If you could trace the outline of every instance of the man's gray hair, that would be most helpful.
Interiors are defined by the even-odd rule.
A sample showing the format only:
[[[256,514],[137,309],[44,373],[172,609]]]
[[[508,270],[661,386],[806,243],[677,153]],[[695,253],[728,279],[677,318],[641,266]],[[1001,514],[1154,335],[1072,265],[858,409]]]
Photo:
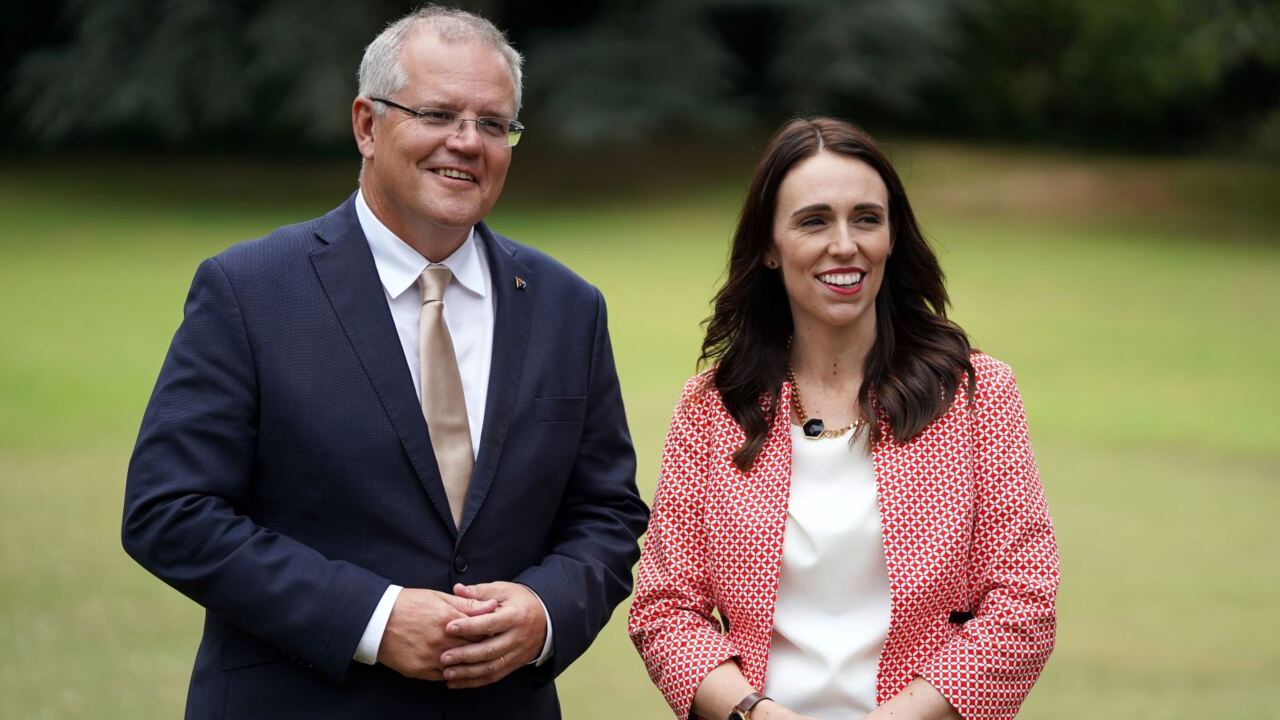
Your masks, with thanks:
[[[392,97],[406,86],[408,80],[400,61],[404,43],[417,32],[424,30],[434,31],[447,42],[477,42],[498,52],[509,66],[514,84],[515,112],[519,111],[522,101],[522,55],[511,46],[504,33],[485,18],[463,10],[432,5],[427,5],[391,23],[367,46],[358,73],[360,97]],[[377,102],[374,109],[381,116],[388,108]]]

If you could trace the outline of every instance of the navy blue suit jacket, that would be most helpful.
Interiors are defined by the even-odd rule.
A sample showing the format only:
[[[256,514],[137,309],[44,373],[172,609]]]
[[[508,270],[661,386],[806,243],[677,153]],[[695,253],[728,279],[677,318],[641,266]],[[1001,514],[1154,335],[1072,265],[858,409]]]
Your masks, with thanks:
[[[145,416],[128,472],[123,528],[124,547],[144,567],[207,609],[189,691],[187,718],[436,718],[559,717],[553,678],[581,655],[631,588],[631,569],[648,512],[634,484],[635,463],[599,292],[556,261],[478,226],[496,294],[494,345],[484,429],[460,529],[455,528],[430,444],[428,431],[366,238],[349,199],[328,215],[228,249],[200,265]],[[543,599],[554,627],[554,656],[545,666],[524,668],[483,689],[456,691],[352,660],[359,638],[388,583],[435,589],[496,580],[523,582]]]

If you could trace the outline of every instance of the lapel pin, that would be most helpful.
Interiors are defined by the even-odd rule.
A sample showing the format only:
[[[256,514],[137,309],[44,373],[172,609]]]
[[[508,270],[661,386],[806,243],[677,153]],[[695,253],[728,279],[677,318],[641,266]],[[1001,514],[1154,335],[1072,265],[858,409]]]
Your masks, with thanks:
[[[515,276],[514,281],[515,288],[518,290],[525,290],[527,286],[526,281],[522,278],[518,276]]]

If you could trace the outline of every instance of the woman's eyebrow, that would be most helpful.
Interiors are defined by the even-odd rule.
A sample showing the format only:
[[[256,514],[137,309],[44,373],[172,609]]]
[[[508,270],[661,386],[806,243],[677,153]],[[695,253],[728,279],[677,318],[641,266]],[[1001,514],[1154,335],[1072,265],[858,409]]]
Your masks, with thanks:
[[[803,207],[795,211],[791,215],[793,218],[798,215],[810,212],[823,211],[830,211],[831,207],[825,203],[815,203]]]

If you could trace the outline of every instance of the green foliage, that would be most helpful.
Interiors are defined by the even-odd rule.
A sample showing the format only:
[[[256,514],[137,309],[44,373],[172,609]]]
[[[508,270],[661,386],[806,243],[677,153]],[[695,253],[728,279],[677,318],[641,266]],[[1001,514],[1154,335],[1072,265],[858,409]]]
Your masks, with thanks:
[[[749,117],[742,104],[733,98],[731,79],[740,69],[709,26],[697,2],[662,0],[637,6],[622,4],[612,7],[585,32],[552,32],[529,53],[529,92],[540,122],[549,132],[574,145],[611,144],[626,145],[689,131],[740,134]]]
[[[821,112],[836,113],[866,122],[866,118],[918,118],[920,124],[930,124],[926,92],[952,75],[951,56],[956,38],[954,2],[947,0],[905,0],[889,3],[866,0],[806,0],[796,3],[779,2],[774,4],[783,20],[781,42],[772,61],[768,81],[779,92],[778,110],[804,113]]]
[[[1139,3],[1104,3],[1075,0],[966,0],[961,6],[958,56],[963,70],[938,89],[962,122],[988,134],[1014,134],[1029,138],[1093,139],[1111,143],[1181,145],[1260,124],[1280,99],[1280,5],[1249,0],[1211,1],[1155,0]],[[1239,146],[1238,136],[1224,144]]]
[[[1140,3],[1081,0],[662,0],[617,3],[591,2],[534,12],[514,0],[479,0],[462,4],[504,23],[528,60],[527,115],[536,136],[573,145],[624,146],[676,137],[737,138],[798,113],[837,113],[868,125],[951,135],[977,135],[1162,147],[1251,146],[1273,156],[1271,118],[1280,107],[1280,4],[1272,0],[1149,0]],[[251,143],[258,148],[350,148],[349,108],[362,49],[383,24],[410,9],[407,0],[313,3],[302,0],[151,2],[147,0],[63,0],[69,39],[49,45],[34,40],[12,75],[11,110],[20,113],[27,136],[52,145],[72,142],[189,147]]]
[[[356,64],[364,46],[377,32],[385,9],[374,3],[325,3],[321,6],[301,0],[272,0],[258,4],[197,0],[162,3],[141,0],[79,1],[67,3],[66,15],[75,32],[71,43],[32,50],[16,71],[14,97],[24,109],[25,128],[33,137],[48,143],[90,138],[123,138],[136,143],[192,146],[225,137],[269,138],[298,135],[307,140],[328,142],[350,134],[349,105],[355,93]]]

